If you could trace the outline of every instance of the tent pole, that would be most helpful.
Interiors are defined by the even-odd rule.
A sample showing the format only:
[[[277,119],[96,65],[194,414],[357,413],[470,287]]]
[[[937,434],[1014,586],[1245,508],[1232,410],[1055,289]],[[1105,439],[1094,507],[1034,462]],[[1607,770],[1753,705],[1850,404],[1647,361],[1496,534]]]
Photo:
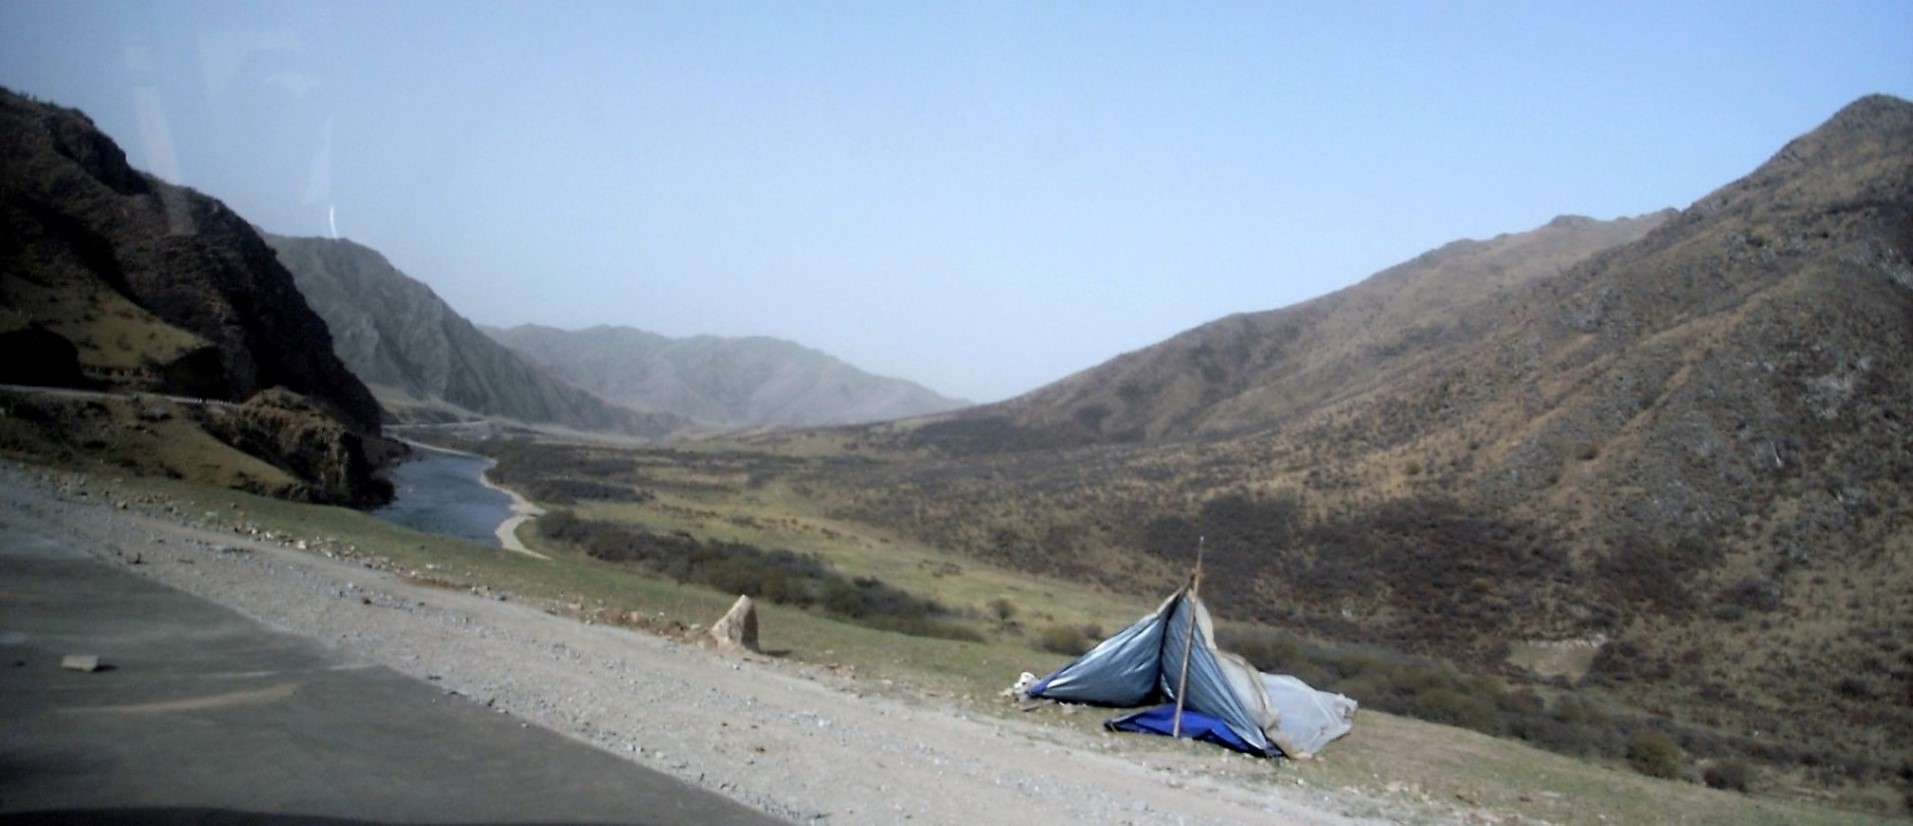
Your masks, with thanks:
[[[1190,605],[1185,648],[1180,666],[1180,671],[1176,694],[1176,705],[1172,728],[1172,739],[1179,739],[1182,725],[1182,718],[1185,702],[1187,678],[1190,659],[1194,644],[1195,616],[1195,607]],[[1188,589],[1190,598],[1194,600],[1199,594],[1205,536],[1199,536],[1198,555],[1195,567],[1191,575]]]

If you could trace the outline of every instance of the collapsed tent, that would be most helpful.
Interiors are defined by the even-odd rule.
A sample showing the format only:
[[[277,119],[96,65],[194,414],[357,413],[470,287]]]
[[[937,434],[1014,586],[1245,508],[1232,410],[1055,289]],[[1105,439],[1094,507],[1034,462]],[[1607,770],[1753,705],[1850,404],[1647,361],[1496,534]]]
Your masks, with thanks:
[[[1181,733],[1259,756],[1305,759],[1350,730],[1357,703],[1341,694],[1315,690],[1294,677],[1263,674],[1241,657],[1215,647],[1211,616],[1197,596],[1187,587],[1168,598],[1155,612],[1109,638],[1061,669],[1029,685],[1025,692],[1029,697],[1123,707],[1167,703],[1171,705],[1116,717],[1107,724],[1114,729],[1169,734],[1177,728],[1176,700],[1178,685],[1183,685]]]

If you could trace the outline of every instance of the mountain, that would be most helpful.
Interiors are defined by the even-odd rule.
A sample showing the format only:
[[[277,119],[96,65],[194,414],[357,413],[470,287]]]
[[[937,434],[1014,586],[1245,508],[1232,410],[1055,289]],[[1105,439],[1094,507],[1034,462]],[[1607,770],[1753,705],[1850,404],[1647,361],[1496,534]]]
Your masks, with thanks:
[[[458,416],[460,411],[582,430],[657,438],[689,423],[672,415],[636,411],[607,401],[555,377],[485,335],[436,296],[428,286],[395,269],[379,252],[346,240],[266,236],[300,289],[334,332],[334,348],[341,359],[382,394],[389,406],[412,416]],[[421,404],[432,413],[411,409]]]
[[[1641,238],[1674,215],[1670,211],[1606,222],[1566,215],[1534,230],[1483,241],[1458,241],[1376,275],[1352,287],[1284,309],[1231,316],[1178,335],[1158,345],[1127,354],[1010,401],[963,411],[954,419],[1016,444],[1032,447],[1080,444],[1153,442],[1271,426],[1333,400],[1378,390],[1408,379],[1444,353],[1471,345],[1503,319],[1502,301],[1521,288],[1552,277],[1596,252]]]
[[[524,324],[510,329],[486,329],[487,334],[593,392],[637,408],[673,413],[704,424],[725,427],[834,425],[888,420],[950,410],[967,405],[907,381],[870,375],[826,354],[786,341],[766,337],[726,338],[704,336],[676,339],[626,327],[601,326],[575,332]]]
[[[1854,102],[1751,173],[1677,212],[1603,224],[1568,218],[1527,233],[1447,246],[1338,293],[1285,309],[1222,319],[1001,404],[845,434],[859,456],[893,458],[839,468],[834,512],[999,563],[1087,579],[1139,592],[1175,580],[1204,546],[1204,594],[1232,614],[1318,636],[1451,657],[1496,670],[1524,667],[1521,653],[1577,640],[1598,650],[1582,680],[1636,705],[1705,724],[1772,759],[1838,767],[1843,777],[1888,779],[1913,753],[1885,733],[1913,728],[1913,330],[1913,103],[1878,95]]]
[[[76,344],[81,364],[99,376],[237,401],[271,386],[282,386],[323,403],[353,426],[376,433],[380,409],[370,393],[330,351],[325,323],[313,314],[272,252],[245,221],[216,200],[131,169],[122,151],[82,114],[0,90],[0,135],[4,135],[4,205],[9,230],[0,252],[7,262],[8,304]]]
[[[381,410],[371,393],[332,353],[327,325],[308,306],[283,267],[249,224],[217,200],[130,168],[122,150],[84,115],[0,89],[0,305],[0,336],[51,361],[25,376],[12,366],[8,376],[115,391],[144,391],[243,403],[274,387],[285,391],[233,417],[216,407],[198,411],[207,431],[232,443],[243,432],[251,453],[301,481],[267,485],[283,495],[366,505],[389,496],[389,487],[372,480],[362,438],[377,437]],[[59,415],[49,407],[46,436],[58,444]],[[299,435],[280,439],[289,426]],[[140,457],[120,457],[136,466]]]

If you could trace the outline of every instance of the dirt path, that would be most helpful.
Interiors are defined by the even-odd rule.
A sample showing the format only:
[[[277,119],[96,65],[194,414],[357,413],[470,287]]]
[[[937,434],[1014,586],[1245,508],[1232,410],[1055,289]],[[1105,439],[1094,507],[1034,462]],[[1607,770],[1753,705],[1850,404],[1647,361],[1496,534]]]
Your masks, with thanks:
[[[0,518],[71,536],[95,554],[124,562],[146,576],[436,685],[494,709],[683,778],[775,815],[804,823],[1322,823],[1387,822],[1403,816],[1377,801],[1300,785],[1269,764],[1201,746],[1136,751],[1111,736],[1044,726],[1030,720],[985,714],[930,698],[872,696],[856,683],[807,665],[731,657],[622,629],[580,623],[507,598],[415,586],[394,575],[300,549],[308,538],[259,541],[200,526],[162,502],[123,503],[105,483],[0,464]]]

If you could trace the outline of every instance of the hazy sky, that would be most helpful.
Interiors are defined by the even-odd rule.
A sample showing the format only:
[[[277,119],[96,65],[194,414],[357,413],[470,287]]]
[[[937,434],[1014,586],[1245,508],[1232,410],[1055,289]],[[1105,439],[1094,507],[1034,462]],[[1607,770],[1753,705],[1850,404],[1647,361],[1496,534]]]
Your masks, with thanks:
[[[539,2],[193,3],[0,0],[0,84],[86,111],[141,167],[213,195],[271,232],[343,236],[376,248],[471,319],[487,324],[628,325],[670,335],[767,335],[796,340],[873,371],[981,402],[1012,396],[1227,314],[1276,308],[1333,290],[1448,241],[1529,229],[1565,212],[1607,218],[1687,205],[1753,168],[1854,98],[1875,91],[1913,98],[1913,3],[1299,3]]]

